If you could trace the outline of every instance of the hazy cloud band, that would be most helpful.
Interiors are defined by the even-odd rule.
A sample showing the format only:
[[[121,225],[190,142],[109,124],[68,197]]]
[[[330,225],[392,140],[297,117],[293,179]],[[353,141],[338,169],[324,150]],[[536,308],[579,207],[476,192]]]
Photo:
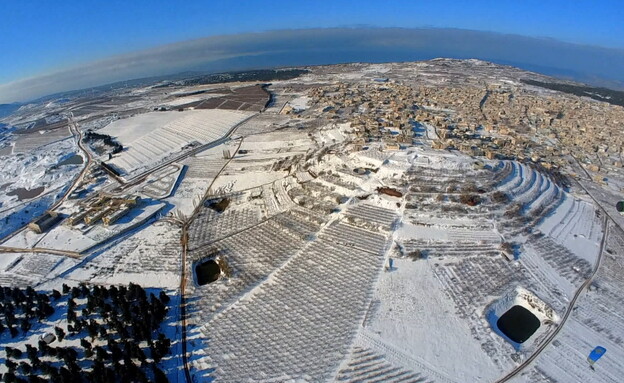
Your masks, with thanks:
[[[0,85],[0,102],[25,101],[56,92],[85,88],[122,80],[174,73],[188,70],[221,71],[274,66],[308,65],[358,61],[376,62],[421,60],[438,57],[474,58],[516,65],[527,69],[574,77],[580,80],[616,84],[624,84],[624,50],[571,44],[549,39],[542,39],[486,32],[452,29],[354,28],[284,30],[250,34],[216,36],[177,43],[109,58],[43,75],[21,79]]]

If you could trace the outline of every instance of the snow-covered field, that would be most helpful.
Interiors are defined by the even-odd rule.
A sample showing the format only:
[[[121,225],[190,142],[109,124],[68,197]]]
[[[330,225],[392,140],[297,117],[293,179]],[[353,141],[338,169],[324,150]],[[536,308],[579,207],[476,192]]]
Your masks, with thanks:
[[[82,165],[71,165],[55,166],[65,159],[76,154],[76,146],[74,141],[68,139],[49,145],[44,146],[26,153],[14,154],[0,157],[1,166],[0,173],[0,211],[2,215],[14,207],[28,203],[28,200],[20,201],[17,195],[10,196],[6,194],[20,188],[31,190],[40,187],[44,187],[41,195],[56,191],[69,183],[80,171]]]
[[[180,230],[167,223],[157,223],[149,226],[133,234],[114,246],[108,246],[91,254],[78,265],[66,271],[63,275],[64,280],[89,281],[93,283],[114,284],[126,284],[130,282],[137,283],[145,287],[169,288],[174,289],[179,286],[180,251],[179,244]]]
[[[350,158],[327,156],[317,168],[334,172],[300,184],[277,180],[268,187],[254,184],[254,176],[244,182],[247,187],[227,189],[236,195],[234,211],[200,215],[191,230],[191,245],[197,261],[224,254],[235,274],[222,284],[189,287],[198,298],[196,320],[207,340],[207,346],[195,350],[197,370],[215,369],[214,375],[235,381],[248,379],[309,380],[311,376],[337,379],[341,381],[400,381],[405,378],[450,382],[493,381],[525,359],[553,328],[545,326],[520,350],[496,333],[486,318],[489,308],[516,287],[552,306],[554,317],[541,316],[541,321],[553,321],[565,311],[566,304],[580,284],[585,262],[594,261],[602,233],[600,223],[591,209],[583,214],[592,214],[589,226],[565,225],[554,237],[527,235],[500,221],[505,208],[489,201],[470,209],[448,202],[439,204],[417,192],[398,198],[379,195],[358,203],[351,196],[374,192],[379,185],[397,185],[412,176],[412,185],[472,180],[487,184],[508,166],[524,170],[510,173],[498,187],[529,206],[544,205],[545,219],[535,218],[536,228],[561,226],[569,206],[558,199],[585,206],[584,202],[562,191],[558,198],[550,197],[555,186],[544,176],[519,164],[492,163],[493,170],[475,170],[469,158],[424,149],[405,153],[362,152]],[[360,266],[354,256],[368,252],[394,260],[393,267],[384,273],[380,267],[363,283],[353,275],[327,284],[334,276],[352,269],[365,270],[375,258]],[[501,255],[500,245],[507,240],[520,243],[519,256],[511,262]],[[567,239],[585,235],[588,250],[595,249],[583,257],[567,249],[577,247]],[[262,195],[260,209],[266,221],[245,208],[251,195]],[[342,354],[347,358],[317,357],[314,349],[320,345]],[[378,167],[377,172],[361,177],[343,169],[360,166]],[[332,311],[331,300],[353,301],[352,310]],[[275,260],[254,259],[269,249],[282,249]],[[331,255],[343,248],[350,261],[342,267]],[[233,160],[223,171],[252,175],[255,171],[244,172]],[[419,248],[426,258],[413,261],[404,255]],[[314,224],[313,215],[324,216],[333,203],[337,212]],[[333,340],[328,344],[309,339],[319,332]],[[366,294],[360,299],[347,281],[355,281]],[[306,310],[313,310],[316,319],[308,323]],[[289,323],[297,323],[297,333],[290,333]],[[251,362],[258,359],[274,361],[268,365]],[[307,276],[321,269],[320,280]],[[420,208],[416,210],[408,204],[418,199]],[[296,211],[297,219],[281,218]],[[270,329],[253,324],[271,322]],[[287,310],[280,310],[269,302],[277,302]],[[277,197],[280,189],[286,190],[286,197]],[[312,201],[305,198],[306,193],[315,193]],[[215,185],[227,185],[227,176]],[[296,233],[301,240],[285,239]],[[349,334],[346,340],[337,334]],[[332,242],[331,250],[323,243]]]
[[[142,196],[138,207],[111,226],[57,225],[42,234],[24,229],[5,241],[0,252],[0,285],[59,289],[62,284],[125,285],[131,282],[177,294],[181,285],[185,290],[190,371],[194,381],[255,382],[494,382],[523,364],[557,330],[559,335],[512,382],[621,382],[624,375],[623,273],[624,234],[613,224],[606,233],[603,214],[576,184],[569,188],[528,162],[469,157],[455,150],[432,150],[432,141],[441,139],[432,119],[418,123],[418,146],[395,125],[386,124],[386,119],[353,121],[336,111],[327,114],[308,91],[320,82],[370,81],[381,86],[398,64],[352,65],[363,71],[347,73],[320,67],[322,73],[274,83],[276,103],[259,114],[226,110],[187,110],[183,112],[144,112],[160,105],[176,105],[197,100],[193,92],[210,86],[187,86],[166,90],[135,89],[125,108],[137,107],[133,117],[119,119],[114,113],[87,120],[81,130],[115,121],[96,131],[113,136],[126,148],[107,162],[122,171],[125,181],[108,175],[94,163],[80,189],[85,194],[64,202],[57,211],[66,215],[88,207],[96,194],[124,197]],[[34,135],[20,144],[44,147],[1,157],[5,166],[0,171],[0,201],[5,235],[49,207],[78,173],[81,166],[53,166],[77,152],[73,139],[50,143]],[[540,327],[522,343],[516,343],[499,328],[498,319],[515,306],[523,307],[534,315]],[[177,339],[167,367],[171,379],[182,381],[180,328],[177,322],[166,331]],[[200,285],[197,265],[216,260],[221,271],[215,282]],[[31,189],[43,185],[42,196],[21,202],[5,193],[16,188]],[[586,355],[598,344],[609,350],[593,370],[587,366]],[[581,289],[596,266],[604,249],[598,274],[588,289]],[[433,84],[445,82],[440,73],[424,73]],[[179,316],[178,297],[172,300],[171,322]],[[381,141],[369,133],[375,126],[385,126]],[[356,115],[371,106],[355,104],[348,110]],[[285,102],[295,109],[294,114],[278,114]],[[96,108],[125,111],[114,103]],[[455,112],[433,106],[422,111]],[[181,155],[204,144],[205,150]],[[191,95],[170,100],[173,93]],[[415,126],[408,118],[400,126]],[[388,137],[402,146],[388,145]]]
[[[383,355],[394,366],[420,373],[426,378],[433,381],[467,382],[492,381],[502,373],[501,369],[482,352],[480,342],[472,335],[470,325],[460,317],[456,316],[454,303],[445,293],[434,272],[434,260],[426,260],[415,262],[405,259],[396,259],[394,263],[394,269],[381,274],[366,320],[355,343],[358,347],[364,347]],[[365,366],[358,368],[364,373]]]
[[[113,225],[106,227],[101,224],[92,225],[85,233],[78,228],[73,228],[63,224],[57,225],[45,233],[37,234],[29,230],[18,233],[3,243],[6,246],[21,248],[32,248],[36,247],[40,248],[82,253],[100,244],[108,241],[136,228],[147,222],[160,212],[165,207],[164,203],[155,202],[142,204],[132,210]]]
[[[624,234],[618,227],[611,225],[601,266],[591,288],[579,300],[570,318],[563,329],[553,342],[538,358],[536,362],[527,372],[511,381],[516,382],[580,381],[591,382],[621,382],[624,375],[624,366],[621,362],[624,357],[624,325],[621,320],[624,316],[624,309],[621,292],[624,287],[622,276],[624,265],[622,258],[624,251]],[[599,344],[607,349],[605,356],[590,369],[586,361],[587,355]]]
[[[182,112],[154,112],[116,121],[99,131],[114,137],[125,147],[124,151],[108,162],[127,174],[132,173],[140,169],[145,169],[175,152],[179,152],[182,148],[194,142],[204,145],[221,139],[237,124],[253,115],[252,113],[235,111],[219,110],[191,110]]]

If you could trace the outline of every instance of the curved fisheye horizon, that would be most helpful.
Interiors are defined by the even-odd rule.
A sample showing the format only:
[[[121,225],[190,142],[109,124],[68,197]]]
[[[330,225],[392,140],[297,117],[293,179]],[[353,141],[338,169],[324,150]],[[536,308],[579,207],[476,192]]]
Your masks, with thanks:
[[[570,3],[562,1],[544,2],[530,1],[520,5],[507,1],[493,8],[487,1],[442,1],[434,3],[399,1],[381,6],[373,1],[350,1],[306,3],[297,6],[279,1],[271,5],[260,5],[244,1],[239,9],[224,2],[186,2],[182,5],[138,1],[131,3],[116,1],[99,4],[70,1],[61,4],[29,3],[22,5],[6,3],[2,6],[5,20],[1,28],[0,41],[7,58],[0,63],[0,102],[26,101],[54,93],[101,85],[112,82],[192,70],[209,71],[231,69],[228,65],[218,66],[217,62],[235,58],[237,68],[248,69],[255,67],[326,64],[354,61],[371,62],[430,59],[436,57],[475,58],[518,66],[531,70],[620,89],[624,80],[618,68],[624,65],[624,31],[618,21],[624,16],[621,4],[611,1]],[[364,40],[376,30],[385,40],[360,41],[348,40],[342,47],[339,41],[315,40],[317,30],[336,31],[338,40],[349,30],[360,30]],[[358,54],[337,56],[331,52],[324,57],[318,50],[326,47],[338,50],[360,49]],[[291,60],[264,57],[277,51],[290,56]],[[183,47],[196,45],[196,52],[182,51]],[[271,52],[252,45],[256,40]],[[536,50],[548,45],[547,51],[533,52],[532,43]],[[515,53],[506,47],[521,44]],[[441,37],[424,31],[441,31]],[[210,44],[220,41],[219,51]],[[420,35],[401,31],[421,31]],[[284,45],[291,32],[290,45]],[[393,37],[388,30],[398,31]],[[178,46],[180,55],[173,56]],[[255,61],[251,56],[264,56]],[[445,49],[435,49],[441,43]]]
[[[416,28],[355,27],[351,28],[317,28],[282,30],[208,37],[173,43],[90,62],[44,74],[0,84],[0,102],[26,101],[55,93],[103,85],[114,82],[154,76],[170,75],[191,71],[200,73],[261,68],[360,62],[376,63],[398,61],[414,61],[448,57],[461,59],[474,58],[509,65],[558,77],[614,88],[621,88],[624,83],[624,76],[619,69],[624,65],[624,50],[568,43],[549,38],[536,38],[517,35],[452,28]]]

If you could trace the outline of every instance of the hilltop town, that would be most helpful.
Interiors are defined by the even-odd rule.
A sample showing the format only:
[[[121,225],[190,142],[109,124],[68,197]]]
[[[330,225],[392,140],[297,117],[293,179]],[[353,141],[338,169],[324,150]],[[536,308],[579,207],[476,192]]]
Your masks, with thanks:
[[[266,382],[616,382],[624,373],[623,305],[624,231],[623,107],[595,88],[478,60],[438,59],[415,63],[351,64],[255,71],[133,83],[59,95],[25,105],[4,119],[0,177],[0,304],[1,373],[11,381],[91,381],[99,380]],[[587,357],[597,345],[609,350],[601,360],[590,365]]]
[[[356,131],[354,144],[361,146],[372,139],[383,140],[387,149],[396,149],[402,144],[412,144],[415,135],[414,124],[433,127],[430,133],[434,139],[433,147],[437,149],[458,150],[468,155],[493,159],[511,159],[530,162],[547,170],[559,171],[569,166],[571,157],[580,162],[596,182],[604,184],[608,176],[617,179],[616,191],[621,189],[623,141],[620,133],[624,118],[624,110],[621,106],[551,91],[504,79],[457,79],[451,84],[429,80],[422,84],[417,81],[390,80],[384,77],[370,82],[353,86],[347,82],[313,89],[309,92],[314,102],[328,107],[330,118],[348,120]],[[463,65],[452,61],[450,65]]]

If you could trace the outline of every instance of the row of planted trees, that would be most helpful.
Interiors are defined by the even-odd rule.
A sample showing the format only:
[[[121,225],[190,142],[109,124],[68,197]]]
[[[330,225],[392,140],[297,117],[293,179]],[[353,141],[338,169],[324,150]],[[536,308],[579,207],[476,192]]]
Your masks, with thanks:
[[[25,344],[25,348],[17,347],[5,347],[5,365],[7,370],[1,378],[7,382],[168,382],[166,375],[157,364],[170,353],[171,341],[160,331],[168,310],[167,305],[170,299],[163,290],[157,295],[147,292],[140,286],[132,283],[128,286],[110,287],[80,285],[73,288],[63,284],[62,293],[55,290],[50,295],[55,302],[56,310],[61,310],[64,302],[67,322],[66,329],[56,326],[54,332],[57,342],[50,342],[40,338],[37,345]],[[43,295],[49,298],[46,294],[34,292],[29,288],[24,291],[0,289],[14,306],[23,304],[24,299],[29,297],[46,302],[46,298],[36,298]],[[26,316],[22,309],[15,319],[20,320]]]

